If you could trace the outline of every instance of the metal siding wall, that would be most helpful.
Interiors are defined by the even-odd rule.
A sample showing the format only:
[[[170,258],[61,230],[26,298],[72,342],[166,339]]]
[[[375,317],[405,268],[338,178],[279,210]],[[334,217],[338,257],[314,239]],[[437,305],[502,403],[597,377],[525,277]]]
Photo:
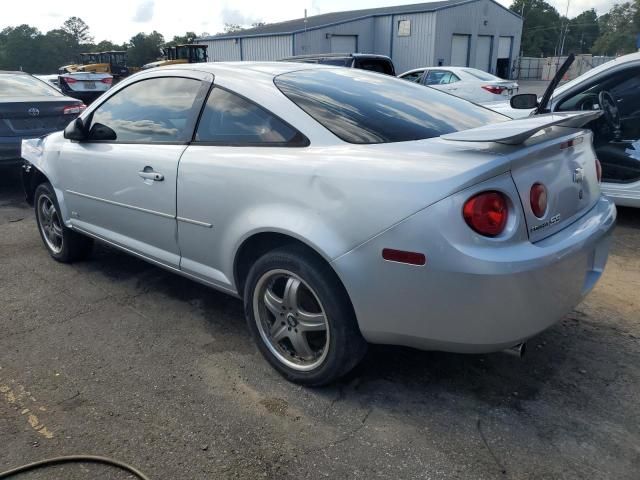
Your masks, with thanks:
[[[434,59],[434,51],[436,28],[436,12],[426,12],[415,14],[403,14],[393,15],[392,59],[396,69],[396,73],[400,74],[408,70],[419,67],[433,65]],[[402,37],[398,36],[398,24],[400,20],[410,20],[411,24],[411,35]]]
[[[331,51],[330,39],[326,36],[331,34],[342,35],[357,35],[358,53],[374,53],[374,18],[368,18],[342,24],[299,33],[295,35],[295,55],[327,53]],[[357,53],[355,52],[344,52],[347,53]]]
[[[437,65],[438,60],[442,60],[443,65],[449,65],[451,58],[451,43],[453,34],[471,34],[470,67],[483,68],[483,65],[476,65],[476,47],[478,35],[493,35],[493,45],[491,63],[491,72],[495,73],[497,54],[497,43],[500,36],[513,36],[513,42],[511,59],[512,63],[519,54],[520,43],[522,31],[522,20],[489,0],[480,0],[476,2],[440,10],[437,13],[437,22],[434,64]],[[486,20],[487,25],[483,25]]]
[[[221,40],[213,40],[200,42],[208,45],[208,55],[209,61],[235,61],[240,60],[240,40],[236,41],[232,39],[223,39]]]
[[[292,39],[291,35],[281,35],[277,36],[259,37],[251,38],[247,37],[242,39],[242,46],[243,60],[252,61],[273,61],[292,55]]]
[[[392,22],[392,16],[386,16],[374,17],[374,49],[373,53],[390,56],[391,52]]]

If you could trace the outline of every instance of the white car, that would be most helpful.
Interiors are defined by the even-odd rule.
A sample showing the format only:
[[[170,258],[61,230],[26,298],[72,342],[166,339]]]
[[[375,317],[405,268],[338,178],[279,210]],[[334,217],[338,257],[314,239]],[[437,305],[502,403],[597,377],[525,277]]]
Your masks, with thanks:
[[[35,75],[33,76],[45,82],[54,87],[58,90],[60,90],[58,75],[59,74],[51,74],[47,75]]]
[[[494,102],[507,100],[518,91],[519,86],[515,81],[502,79],[486,72],[474,68],[462,67],[424,67],[408,71],[398,76],[399,78],[435,88],[468,100],[478,103]]]
[[[113,75],[106,73],[84,72],[64,73],[58,76],[58,84],[60,89],[65,95],[82,100],[87,104],[91,103],[99,96],[108,90],[113,85]]]
[[[600,119],[594,121],[588,126],[594,131],[594,147],[603,169],[602,191],[618,205],[640,208],[640,52],[623,56],[599,66],[568,82],[554,90],[545,108],[539,113],[599,109],[604,106],[605,115]],[[483,105],[513,118],[524,118],[534,113],[541,107],[516,109],[511,106],[509,101]],[[540,103],[543,99],[533,99],[534,103]],[[518,96],[513,99],[518,102]]]

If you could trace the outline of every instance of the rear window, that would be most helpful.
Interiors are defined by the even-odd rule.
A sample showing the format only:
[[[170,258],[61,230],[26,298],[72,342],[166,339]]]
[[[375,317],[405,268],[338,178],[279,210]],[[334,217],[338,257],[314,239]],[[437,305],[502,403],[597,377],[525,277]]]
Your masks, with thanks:
[[[29,75],[17,74],[0,74],[0,97],[22,97],[45,96],[62,96],[61,93],[51,86],[40,80]]]
[[[502,80],[500,78],[488,73],[479,70],[473,69],[464,69],[464,73],[465,72],[481,80],[488,81]]]
[[[492,123],[507,121],[508,117],[448,94],[403,80],[355,69],[313,69],[282,74],[274,79],[275,84],[287,97],[327,129],[346,142],[360,144],[385,143],[408,141],[431,138]]]

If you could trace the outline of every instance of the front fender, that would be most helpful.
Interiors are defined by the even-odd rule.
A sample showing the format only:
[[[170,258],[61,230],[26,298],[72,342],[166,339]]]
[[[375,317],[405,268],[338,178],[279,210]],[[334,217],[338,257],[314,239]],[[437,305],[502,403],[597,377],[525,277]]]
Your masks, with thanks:
[[[23,171],[23,184],[27,201],[29,204],[33,204],[35,190],[40,183],[47,182],[51,184],[56,195],[57,199],[65,225],[69,226],[69,217],[62,188],[60,187],[59,174],[56,167],[64,139],[63,132],[56,132],[43,137],[22,140],[21,156],[24,160]]]

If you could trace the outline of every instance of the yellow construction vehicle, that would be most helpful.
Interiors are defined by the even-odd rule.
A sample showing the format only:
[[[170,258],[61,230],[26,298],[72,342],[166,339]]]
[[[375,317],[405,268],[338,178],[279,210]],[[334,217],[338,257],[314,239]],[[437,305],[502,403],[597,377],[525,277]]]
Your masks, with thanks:
[[[106,52],[92,53],[94,63],[83,64],[74,71],[83,72],[108,73],[117,79],[127,76],[131,73],[126,64],[127,62],[127,55],[126,51],[104,51]]]
[[[208,46],[200,44],[182,44],[184,45],[171,46],[163,48],[163,59],[143,65],[142,69],[146,69],[168,65],[188,63],[201,63],[209,61],[207,53]]]
[[[79,53],[79,63],[66,65],[59,68],[59,74],[72,73],[77,71],[81,66],[99,63],[99,53]]]

